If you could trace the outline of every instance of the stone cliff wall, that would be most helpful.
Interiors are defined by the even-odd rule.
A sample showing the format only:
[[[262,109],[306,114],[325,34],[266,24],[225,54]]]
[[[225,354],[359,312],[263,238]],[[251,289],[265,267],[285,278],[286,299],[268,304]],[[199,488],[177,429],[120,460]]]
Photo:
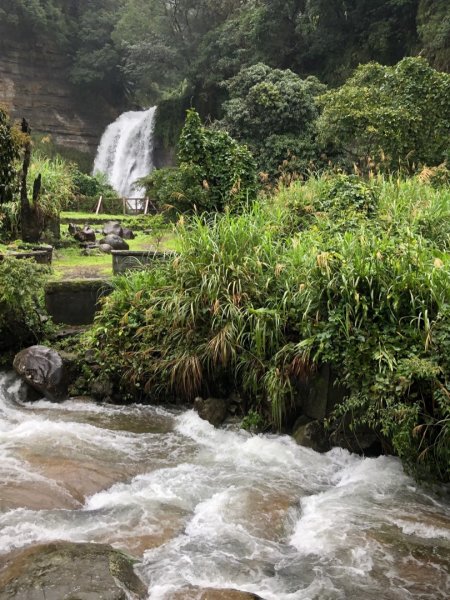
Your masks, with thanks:
[[[94,155],[104,127],[119,115],[122,107],[113,107],[99,95],[90,95],[84,94],[69,82],[69,60],[57,48],[21,38],[0,24],[0,103],[9,109],[13,118],[18,119],[25,117],[29,122],[35,134],[50,134],[53,144]]]

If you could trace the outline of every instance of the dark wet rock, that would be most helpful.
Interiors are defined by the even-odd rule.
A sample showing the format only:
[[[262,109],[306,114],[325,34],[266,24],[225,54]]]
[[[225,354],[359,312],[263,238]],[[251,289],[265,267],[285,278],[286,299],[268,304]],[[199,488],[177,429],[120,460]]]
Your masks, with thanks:
[[[106,237],[107,236],[111,234],[121,237],[123,236],[123,229],[119,221],[111,221],[106,223],[103,227],[103,233]]]
[[[360,454],[367,456],[378,456],[383,453],[382,443],[378,435],[367,427],[359,425],[351,430],[345,423],[344,427],[334,431],[330,436],[331,445],[340,447],[346,449],[353,453]]]
[[[73,223],[69,223],[68,227],[68,231],[70,235],[74,235],[76,232],[80,230],[80,229],[77,225]]]
[[[89,389],[89,393],[95,398],[99,400],[106,401],[112,396],[114,388],[113,384],[109,378],[105,374],[101,374],[90,382]]]
[[[0,600],[127,600],[131,598],[142,600],[148,595],[146,587],[133,570],[134,559],[110,546],[101,544],[57,542],[29,548],[9,558],[6,565],[0,572]]]
[[[70,371],[59,353],[52,349],[41,345],[37,345],[24,349],[16,355],[13,365],[17,373],[30,385],[36,390],[52,401],[59,401],[67,398],[68,391],[69,371]]]
[[[296,422],[293,429],[293,437],[298,444],[312,449],[318,452],[327,452],[330,448],[329,438],[322,422],[318,420],[312,420],[306,416],[301,416]]]
[[[114,250],[129,250],[129,245],[119,236],[115,234],[109,234],[101,240],[100,239],[100,244],[106,244],[110,246]]]
[[[213,398],[209,398],[205,399],[197,397],[194,402],[194,408],[202,419],[206,420],[216,427],[222,424],[226,418],[227,414],[227,401],[223,399]]]
[[[134,233],[131,229],[127,228],[123,228],[122,236],[120,236],[124,238],[122,239],[133,239],[135,238],[135,234]]]
[[[101,243],[99,246],[99,250],[103,253],[107,254],[111,254],[112,249],[111,245]]]

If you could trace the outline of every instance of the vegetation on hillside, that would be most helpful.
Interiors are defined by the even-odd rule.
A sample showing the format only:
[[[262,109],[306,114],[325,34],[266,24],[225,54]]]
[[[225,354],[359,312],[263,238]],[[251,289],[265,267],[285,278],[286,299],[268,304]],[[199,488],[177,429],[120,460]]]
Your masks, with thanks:
[[[402,57],[423,52],[438,69],[446,70],[450,68],[449,52],[450,10],[446,0],[288,0],[223,0],[219,2],[208,0],[180,0],[168,2],[163,0],[34,0],[5,0],[0,9],[1,20],[43,40],[51,40],[63,46],[72,58],[72,80],[84,86],[101,86],[132,93],[141,100],[175,91],[185,82],[207,113],[214,113],[220,105],[215,97],[221,82],[235,75],[243,68],[262,62],[273,68],[289,69],[302,76],[315,75],[324,81],[335,85],[343,82],[358,64],[374,60],[387,65],[397,63]]]

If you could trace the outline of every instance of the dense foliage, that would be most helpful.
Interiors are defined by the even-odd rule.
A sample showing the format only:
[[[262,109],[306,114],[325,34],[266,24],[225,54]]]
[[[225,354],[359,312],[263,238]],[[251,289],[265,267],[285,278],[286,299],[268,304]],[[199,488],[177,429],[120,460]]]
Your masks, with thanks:
[[[195,0],[69,0],[4,0],[0,9],[1,21],[25,30],[43,40],[51,40],[63,46],[72,59],[72,79],[81,85],[110,87],[130,91],[138,98],[147,98],[178,89],[185,82],[206,111],[215,114],[221,103],[218,85],[236,74],[243,68],[262,62],[273,68],[290,69],[303,76],[312,73],[328,83],[341,84],[358,64],[374,60],[384,64],[393,64],[405,56],[423,51],[437,69],[449,69],[449,38],[450,8],[446,0],[290,0]]]
[[[15,163],[19,156],[19,143],[9,119],[7,112],[0,107],[0,204],[11,201],[13,197],[13,193],[17,186],[17,175]]]
[[[0,350],[19,348],[26,344],[34,343],[41,338],[45,328],[42,309],[43,303],[43,287],[47,272],[46,268],[33,262],[35,261],[4,257],[0,262]]]
[[[187,112],[186,122],[180,136],[178,157],[179,167],[154,171],[148,179],[144,180],[149,194],[158,206],[162,208],[172,206],[178,211],[222,211],[226,206],[234,208],[254,199],[256,195],[256,168],[253,158],[246,147],[238,143],[226,132],[213,130],[202,125],[199,115],[193,108]]]
[[[290,170],[303,174],[318,158],[318,147],[316,141],[316,121],[319,113],[315,98],[327,89],[314,76],[303,80],[290,70],[273,69],[262,64],[258,64],[241,71],[226,83],[230,99],[224,103],[224,117],[221,124],[231,135],[248,144],[259,164],[260,169],[267,171],[273,176],[279,175],[279,166],[288,159]]]
[[[353,176],[327,176],[281,189],[276,197],[255,204],[239,215],[229,213],[178,224],[182,252],[176,260],[153,270],[117,279],[115,292],[106,300],[88,343],[97,349],[99,362],[123,388],[141,390],[151,400],[177,398],[190,402],[198,394],[227,394],[237,389],[251,407],[280,427],[299,409],[301,384],[319,364],[331,364],[347,391],[347,398],[333,416],[334,428],[348,412],[354,424],[360,422],[375,430],[412,470],[449,480],[450,422],[449,306],[450,290],[450,197],[448,189],[426,182],[433,175],[429,170],[419,178],[407,180],[380,178],[365,181]]]
[[[433,166],[440,164],[450,157],[450,75],[433,70],[423,58],[405,58],[393,67],[384,67],[376,63],[360,66],[352,77],[342,86],[325,94],[321,99],[324,108],[319,125],[323,140],[329,144],[333,144],[344,161],[361,164],[369,160],[369,165],[385,169],[410,168],[418,164]]]

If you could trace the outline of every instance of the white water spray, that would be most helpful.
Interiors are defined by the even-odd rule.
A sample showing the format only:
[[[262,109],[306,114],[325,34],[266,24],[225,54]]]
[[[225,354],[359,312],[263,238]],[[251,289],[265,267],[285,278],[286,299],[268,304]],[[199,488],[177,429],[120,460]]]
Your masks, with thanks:
[[[104,173],[112,187],[123,197],[144,197],[145,193],[144,188],[134,187],[136,180],[149,174],[153,168],[153,135],[155,120],[156,106],[144,111],[131,111],[123,113],[118,119],[107,127],[102,137],[98,148],[93,170],[94,173]]]

